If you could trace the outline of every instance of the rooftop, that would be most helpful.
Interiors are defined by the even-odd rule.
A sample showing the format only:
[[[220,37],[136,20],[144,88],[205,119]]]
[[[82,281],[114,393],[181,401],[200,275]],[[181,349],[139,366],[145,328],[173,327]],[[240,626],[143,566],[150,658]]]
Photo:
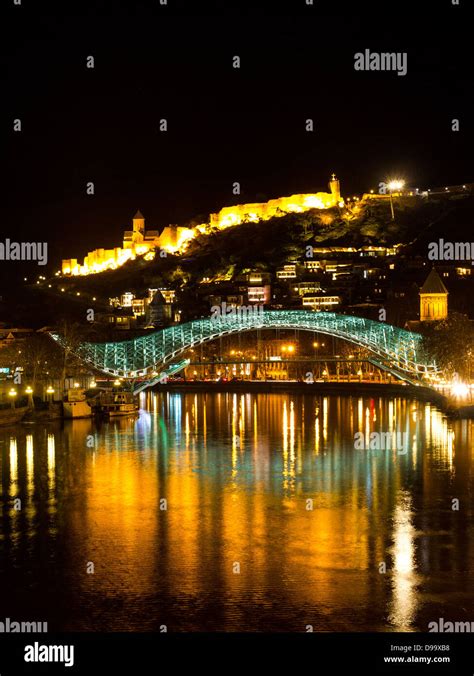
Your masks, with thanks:
[[[433,267],[428,276],[420,291],[420,294],[447,294],[448,292],[445,286],[435,268]]]

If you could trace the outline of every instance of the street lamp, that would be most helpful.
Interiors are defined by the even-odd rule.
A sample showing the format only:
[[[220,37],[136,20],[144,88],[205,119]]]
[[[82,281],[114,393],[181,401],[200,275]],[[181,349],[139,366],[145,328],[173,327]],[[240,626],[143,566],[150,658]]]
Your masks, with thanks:
[[[52,386],[49,386],[46,391],[47,395],[49,395],[50,399],[51,403],[52,401],[52,395],[53,395],[55,390],[54,389]]]
[[[27,388],[26,386],[25,392],[28,396],[28,405],[29,407],[33,407],[33,400],[32,393],[33,395],[33,390],[29,385]]]
[[[11,399],[11,408],[15,408],[15,398],[17,395],[17,393],[15,389],[11,388],[8,393],[8,395]]]
[[[394,220],[394,211],[393,204],[392,193],[394,190],[398,191],[402,189],[404,185],[404,181],[398,180],[393,180],[388,183],[389,192],[390,196],[391,214],[392,220]]]

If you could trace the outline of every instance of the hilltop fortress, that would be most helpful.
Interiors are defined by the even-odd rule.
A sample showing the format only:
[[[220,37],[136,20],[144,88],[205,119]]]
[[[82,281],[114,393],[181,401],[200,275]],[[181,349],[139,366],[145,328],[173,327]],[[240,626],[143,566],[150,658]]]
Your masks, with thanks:
[[[62,260],[62,274],[66,276],[88,275],[119,267],[129,260],[133,260],[139,256],[143,256],[145,260],[153,260],[157,251],[176,253],[184,251],[191,240],[198,234],[203,234],[248,222],[256,222],[291,213],[299,213],[312,209],[326,209],[345,206],[341,197],[339,181],[334,173],[329,183],[329,192],[321,192],[310,194],[298,194],[274,199],[261,203],[250,203],[222,208],[219,212],[210,214],[209,222],[190,228],[173,225],[166,226],[160,234],[155,230],[146,230],[144,216],[138,210],[133,218],[132,229],[124,232],[122,246],[109,249],[100,248],[88,253],[81,265],[76,258]]]
[[[133,260],[138,256],[142,256],[147,260],[153,260],[157,249],[163,249],[171,252],[178,251],[183,247],[186,240],[194,236],[193,230],[176,226],[166,226],[160,235],[157,230],[145,230],[145,218],[138,210],[132,220],[132,230],[126,230],[123,235],[123,246],[109,249],[101,248],[92,251],[85,257],[82,266],[76,258],[62,260],[62,274],[68,276],[88,275],[118,268],[129,260]]]
[[[312,194],[298,194],[287,197],[276,198],[263,203],[250,203],[222,208],[218,213],[210,215],[209,226],[223,228],[239,224],[243,222],[256,222],[260,220],[267,220],[273,217],[284,215],[288,213],[299,213],[311,209],[326,209],[338,206],[345,206],[340,194],[340,184],[334,173],[329,183],[330,192],[320,192]]]

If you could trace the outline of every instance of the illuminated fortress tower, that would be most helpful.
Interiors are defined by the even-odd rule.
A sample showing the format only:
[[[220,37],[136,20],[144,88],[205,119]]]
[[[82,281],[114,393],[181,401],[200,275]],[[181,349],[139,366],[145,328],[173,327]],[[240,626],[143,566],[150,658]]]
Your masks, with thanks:
[[[333,173],[329,182],[329,188],[334,200],[335,204],[339,205],[341,202],[340,187],[340,183],[335,174]]]

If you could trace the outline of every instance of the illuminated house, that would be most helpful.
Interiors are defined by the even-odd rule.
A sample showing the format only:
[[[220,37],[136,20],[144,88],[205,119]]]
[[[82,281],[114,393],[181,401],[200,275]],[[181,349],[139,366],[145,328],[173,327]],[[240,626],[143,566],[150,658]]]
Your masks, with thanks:
[[[255,222],[290,213],[299,213],[312,209],[327,209],[338,206],[342,207],[344,203],[341,197],[339,181],[334,173],[329,183],[329,192],[320,192],[312,194],[300,194],[274,199],[264,203],[254,203],[225,207],[218,212],[210,215],[208,222],[192,228],[188,228],[175,225],[167,225],[159,235],[157,230],[146,230],[144,216],[138,210],[133,219],[133,228],[124,232],[122,247],[116,247],[109,249],[100,248],[88,253],[81,265],[76,258],[62,260],[62,274],[68,276],[87,275],[117,268],[140,255],[147,260],[153,260],[157,252],[180,253],[185,250],[192,239],[199,234],[205,234],[216,229],[222,229],[246,222]]]
[[[277,279],[296,279],[298,275],[297,267],[296,263],[285,264],[282,268],[277,269],[276,273]]]
[[[317,294],[320,290],[321,286],[319,281],[302,281],[304,282],[299,282],[292,286],[292,291],[294,295],[302,297],[306,295]]]
[[[249,303],[254,303],[264,305],[268,305],[271,301],[271,285],[263,285],[261,286],[251,286],[247,288],[247,295]]]
[[[326,310],[331,309],[341,303],[341,296],[331,296],[320,294],[307,294],[302,297],[302,304],[304,308],[309,308],[316,311]]]

